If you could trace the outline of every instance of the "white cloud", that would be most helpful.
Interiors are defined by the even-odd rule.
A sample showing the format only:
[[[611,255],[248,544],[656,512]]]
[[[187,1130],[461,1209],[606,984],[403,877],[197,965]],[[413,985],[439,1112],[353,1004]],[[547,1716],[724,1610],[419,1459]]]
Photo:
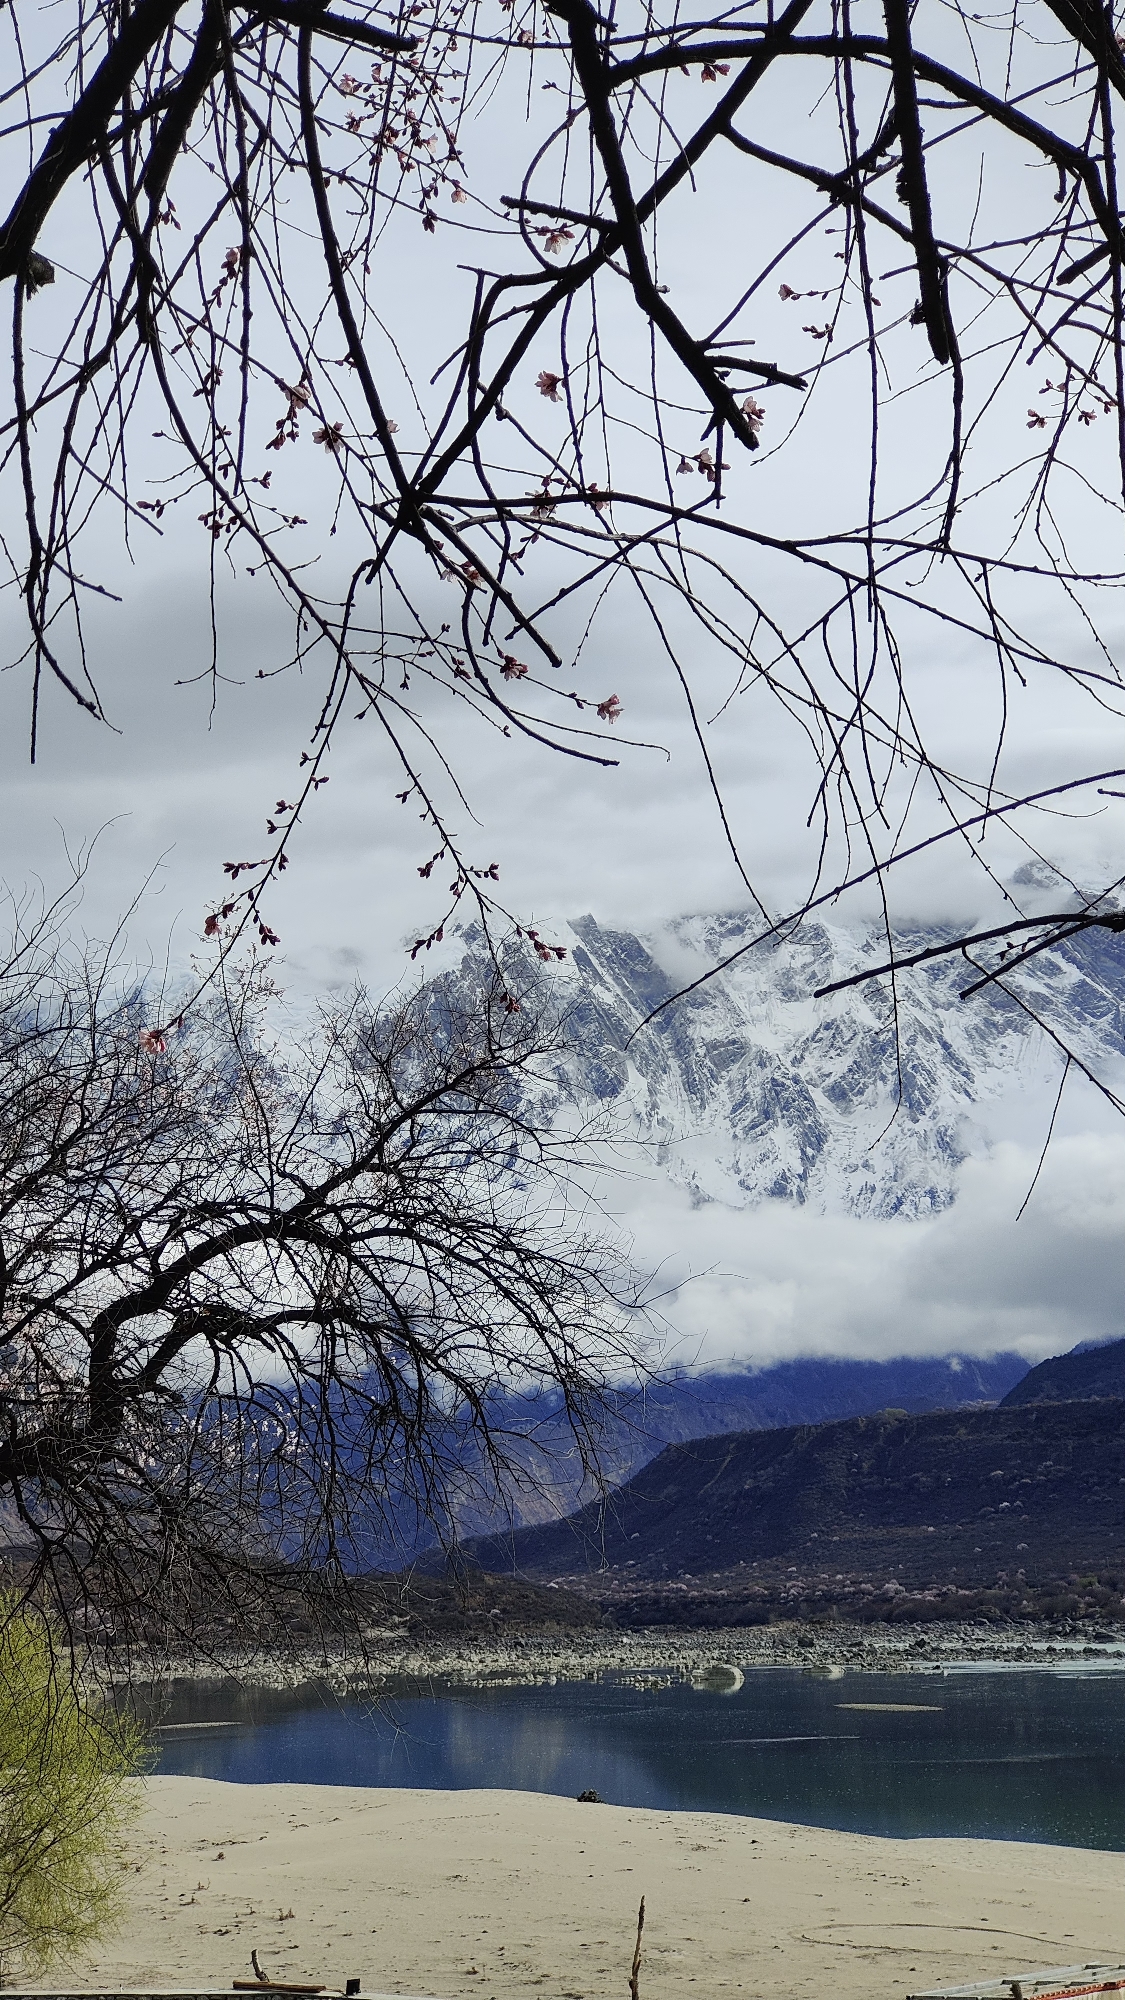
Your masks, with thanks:
[[[932,1220],[909,1222],[826,1216],[777,1202],[738,1212],[713,1204],[694,1206],[683,1191],[650,1178],[617,1190],[616,1211],[633,1236],[639,1264],[658,1269],[665,1313],[680,1337],[669,1347],[669,1358],[718,1364],[730,1359],[767,1362],[800,1354],[867,1356],[932,1355],[955,1349],[981,1354],[1015,1348],[1032,1360],[1065,1350],[1080,1340],[1121,1334],[1125,1273],[1125,1133],[1085,1131],[1055,1139],[1022,1220],[1015,1220],[1038,1166],[1039,1150],[1003,1139],[988,1156],[963,1163],[957,1204]]]

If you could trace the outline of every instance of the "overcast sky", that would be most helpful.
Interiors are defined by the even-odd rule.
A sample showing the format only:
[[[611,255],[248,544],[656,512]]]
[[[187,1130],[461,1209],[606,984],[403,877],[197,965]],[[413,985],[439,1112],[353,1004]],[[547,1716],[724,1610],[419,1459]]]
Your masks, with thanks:
[[[265,820],[276,799],[290,797],[321,694],[320,667],[261,683],[293,644],[275,600],[244,574],[220,585],[223,633],[218,690],[209,682],[210,614],[200,553],[180,534],[138,539],[133,566],[117,561],[128,601],[93,610],[90,653],[112,727],[82,717],[48,684],[36,768],[26,762],[27,681],[19,671],[0,680],[0,837],[7,884],[62,883],[66,856],[98,836],[78,923],[103,936],[149,878],[128,935],[137,959],[186,965],[223,887],[222,863],[265,853]],[[1035,1071],[1018,1131],[982,1123],[990,1145],[965,1167],[960,1202],[936,1222],[863,1224],[770,1206],[751,1215],[695,1208],[659,1181],[639,1179],[615,1198],[641,1262],[710,1273],[678,1294],[672,1311],[689,1351],[709,1360],[826,1351],[866,1354],[1019,1348],[1035,1356],[1119,1330],[1125,1212],[1125,1136],[1082,1086],[1069,1090],[1055,1146],[1024,1223],[1013,1221],[1037,1164],[1053,1090],[1048,1066]],[[478,863],[498,862],[508,906],[541,925],[589,910],[603,923],[644,932],[683,912],[743,907],[747,896],[725,847],[677,682],[632,606],[619,598],[602,619],[585,660],[585,691],[622,700],[621,734],[658,747],[622,749],[619,769],[603,771],[500,736],[482,724],[455,725],[470,808],[456,823]],[[442,871],[424,885],[416,872],[433,848],[369,719],[346,726],[268,912],[281,937],[282,974],[299,994],[360,977],[380,991],[411,975],[403,946],[441,916]],[[707,736],[733,823],[760,892],[776,912],[801,901],[812,853],[803,826],[810,772],[794,729],[758,702],[736,700]],[[1121,723],[1062,685],[1035,677],[1013,699],[1005,778],[1010,789],[1125,762]],[[914,691],[948,760],[986,770],[1000,693],[981,649],[911,627]],[[843,397],[775,474],[766,506],[813,518],[836,492],[853,446]],[[952,844],[894,883],[895,920],[971,921],[991,905],[966,855]],[[725,288],[722,254],[738,221],[723,199],[703,232],[690,215],[666,244],[664,273],[704,317]],[[1051,854],[1090,884],[1122,871],[1122,804],[1083,796],[1073,818],[1050,824]],[[445,339],[416,230],[402,266],[419,344]],[[944,448],[922,400],[889,443],[889,478]],[[701,713],[715,714],[729,691],[729,663],[696,656]],[[997,827],[986,851],[998,874],[1009,876],[1027,856],[1012,832]],[[300,463],[315,531],[327,473],[310,447]],[[19,654],[18,608],[10,590],[0,603],[4,659]],[[786,269],[797,285],[819,274],[830,245]],[[1027,588],[1026,612],[1047,637],[1053,612]],[[1101,512],[1090,508],[1090,541],[1108,533]]]
[[[864,1221],[771,1204],[750,1213],[696,1204],[649,1169],[613,1177],[605,1197],[643,1269],[658,1269],[672,1359],[712,1364],[816,1352],[873,1355],[1019,1348],[1031,1359],[1119,1331],[1125,1260],[1125,1132],[1080,1080],[1069,1085],[1053,1148],[1024,1220],[1014,1220],[1038,1163],[1058,1070],[1040,1061],[1011,1102],[979,1113],[987,1147],[961,1170],[961,1196],[952,1210],[928,1222]],[[35,770],[20,758],[20,694],[8,680],[2,825],[7,881],[63,881],[63,836],[73,849],[99,835],[78,924],[101,936],[155,870],[129,934],[137,958],[183,965],[200,944],[203,912],[217,896],[222,860],[254,855],[264,833],[264,809],[290,789],[316,691],[287,683],[283,701],[252,678],[272,639],[253,617],[241,629],[243,687],[223,688],[214,726],[208,724],[209,692],[171,685],[198,661],[206,604],[187,578],[141,592],[114,677],[116,736],[55,703]],[[666,689],[662,703],[650,694],[643,733],[661,724],[673,758],[633,752],[616,772],[582,771],[484,734],[471,796],[482,823],[476,845],[483,860],[501,859],[506,895],[540,923],[590,910],[603,923],[643,932],[682,912],[741,907],[746,900],[720,845],[697,756]],[[402,944],[429,923],[434,907],[415,871],[428,850],[424,827],[393,798],[393,778],[361,726],[342,739],[291,868],[269,907],[282,938],[281,974],[298,996],[360,976],[378,990],[413,977]],[[743,823],[785,823],[786,775],[763,744],[732,735],[730,799]],[[972,917],[980,897],[971,873],[933,864],[898,903],[902,919]],[[1074,864],[1093,873],[1113,856],[1103,819],[1070,829]],[[798,890],[802,874],[782,840],[764,840],[778,902]],[[623,653],[608,671],[626,699],[642,677]],[[1021,850],[1005,837],[994,849],[999,866],[1018,866]]]

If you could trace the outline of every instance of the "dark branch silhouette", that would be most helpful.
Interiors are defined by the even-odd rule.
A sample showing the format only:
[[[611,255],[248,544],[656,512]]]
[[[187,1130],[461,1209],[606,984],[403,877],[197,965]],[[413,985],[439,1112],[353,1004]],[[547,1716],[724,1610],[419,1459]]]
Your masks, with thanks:
[[[419,954],[471,915],[495,944],[519,917],[501,901],[497,867],[459,832],[474,778],[471,722],[599,768],[640,751],[621,737],[614,670],[622,607],[682,692],[727,844],[751,899],[766,913],[757,825],[723,799],[707,721],[739,702],[807,761],[791,835],[810,842],[806,892],[787,915],[764,914],[762,940],[868,880],[885,896],[904,857],[953,837],[1017,931],[1049,936],[970,831],[1003,822],[1029,859],[1067,872],[1051,842],[1051,801],[1105,811],[1064,730],[1046,780],[1032,792],[1013,763],[1012,713],[1047,690],[1112,729],[1123,709],[1111,611],[1122,584],[1125,400],[1116,119],[1125,65],[1107,12],[1058,0],[992,17],[889,0],[733,5],[685,22],[645,1],[603,14],[587,0],[430,0],[332,13],[308,0],[94,2],[64,19],[4,9],[9,215],[0,228],[0,274],[12,279],[12,403],[0,429],[10,575],[23,597],[32,755],[41,749],[41,692],[51,677],[85,712],[93,757],[112,705],[88,661],[86,606],[123,588],[106,529],[196,549],[221,641],[220,575],[250,594],[272,583],[294,620],[293,652],[268,670],[319,676],[318,720],[255,860],[232,862],[204,926],[219,955],[247,931],[270,946],[269,887],[290,863],[340,732],[370,717],[372,777],[418,810],[425,827],[419,874],[444,890],[411,948]],[[955,757],[932,684],[955,654],[995,705]],[[1073,923],[1111,924],[1116,886],[1080,886]]]
[[[272,1022],[276,996],[261,971],[214,988],[183,1023],[154,1030],[145,990],[123,988],[106,956],[70,958],[44,923],[19,937],[0,982],[0,1489],[8,1556],[25,1590],[66,1615],[75,1640],[191,1648],[285,1641],[293,1627],[353,1632],[362,1619],[361,1573],[406,1562],[425,1542],[455,1545],[457,1508],[476,1484],[509,1492],[535,1477],[526,1439],[538,1393],[591,1469],[602,1403],[638,1357],[644,1321],[624,1271],[568,1193],[583,1147],[551,1136],[531,1114],[554,1038],[499,985],[462,1005],[440,984],[382,1011],[360,994],[297,1031]]]

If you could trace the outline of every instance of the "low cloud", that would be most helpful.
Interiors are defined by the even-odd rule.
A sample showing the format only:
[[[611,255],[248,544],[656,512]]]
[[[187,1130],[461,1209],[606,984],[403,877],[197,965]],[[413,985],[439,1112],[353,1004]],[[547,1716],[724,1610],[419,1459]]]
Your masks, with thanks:
[[[1016,1219],[1038,1166],[1039,1152],[1007,1139],[961,1168],[956,1205],[922,1223],[829,1216],[774,1202],[738,1212],[713,1203],[694,1207],[689,1196],[667,1183],[639,1179],[613,1202],[642,1269],[655,1271],[661,1311],[671,1327],[665,1359],[682,1364],[764,1363],[809,1354],[879,1357],[1018,1349],[1032,1362],[1082,1341],[1121,1334],[1125,1269],[1125,1134],[1084,1132],[1054,1141],[1024,1215]]]

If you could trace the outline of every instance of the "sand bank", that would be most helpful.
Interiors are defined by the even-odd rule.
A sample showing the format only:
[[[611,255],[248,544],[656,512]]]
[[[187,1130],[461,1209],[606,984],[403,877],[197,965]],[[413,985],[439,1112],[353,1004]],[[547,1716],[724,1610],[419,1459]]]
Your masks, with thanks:
[[[496,1791],[371,1790],[307,1785],[247,1785],[164,1776],[148,1780],[128,1878],[129,1921],[114,1941],[68,1969],[74,1983],[85,1987],[223,1986],[248,1973],[252,1947],[271,1976],[343,1982],[360,1975],[366,1989],[462,1999],[625,2000],[639,1895],[648,1898],[641,2000],[706,1994],[871,2000],[1054,1964],[1125,1959],[1125,1855],[1044,1846],[951,1839],[889,1840],[711,1813],[679,1813],[585,1804],[537,1794]]]

